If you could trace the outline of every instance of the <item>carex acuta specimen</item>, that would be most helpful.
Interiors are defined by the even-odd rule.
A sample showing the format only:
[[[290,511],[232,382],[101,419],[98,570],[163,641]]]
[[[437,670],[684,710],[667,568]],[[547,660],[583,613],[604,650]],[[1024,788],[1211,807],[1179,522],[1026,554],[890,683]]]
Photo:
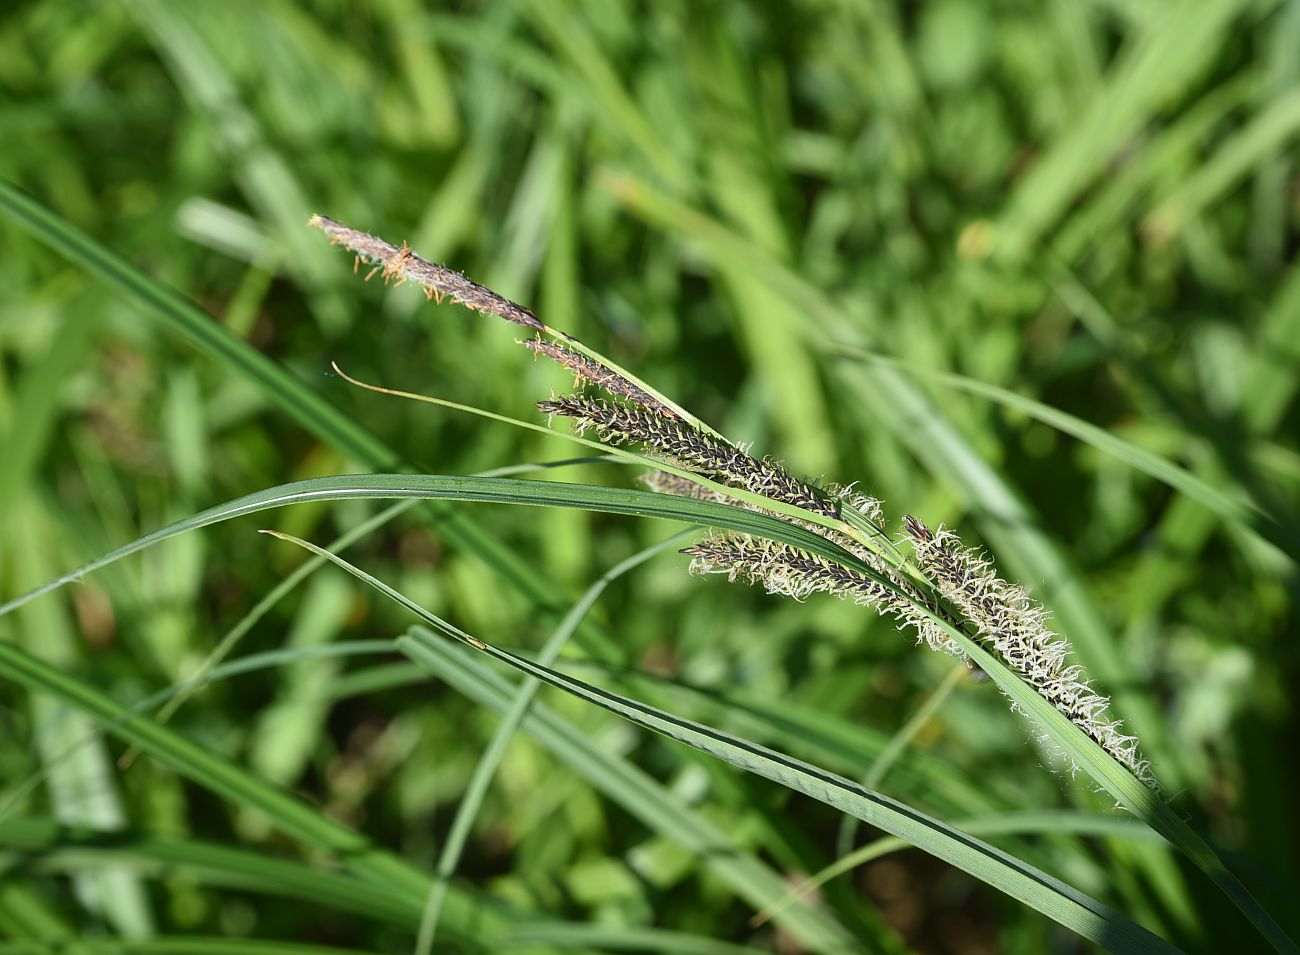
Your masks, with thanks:
[[[1108,713],[1108,699],[1093,689],[1080,665],[1071,662],[1068,641],[1048,628],[1049,614],[1023,588],[1000,578],[990,559],[963,545],[950,529],[932,530],[918,518],[905,516],[896,540],[886,532],[881,502],[842,486],[819,487],[792,474],[782,463],[727,440],[663,395],[565,333],[548,326],[532,312],[456,272],[423,259],[405,244],[399,247],[319,215],[308,223],[324,231],[333,243],[343,245],[386,280],[419,285],[430,299],[446,298],[529,330],[521,345],[572,373],[576,392],[539,401],[538,408],[550,418],[563,417],[610,446],[632,446],[673,468],[647,475],[647,484],[657,492],[702,498],[765,511],[827,537],[855,559],[854,566],[777,541],[736,533],[713,533],[686,550],[695,572],[726,574],[731,580],[760,584],[770,592],[800,599],[822,592],[863,605],[889,617],[933,649],[968,658],[953,630],[983,646],[1141,781],[1155,789],[1155,779],[1135,740]],[[792,508],[807,515],[807,521],[791,514]],[[763,502],[784,505],[770,511]]]

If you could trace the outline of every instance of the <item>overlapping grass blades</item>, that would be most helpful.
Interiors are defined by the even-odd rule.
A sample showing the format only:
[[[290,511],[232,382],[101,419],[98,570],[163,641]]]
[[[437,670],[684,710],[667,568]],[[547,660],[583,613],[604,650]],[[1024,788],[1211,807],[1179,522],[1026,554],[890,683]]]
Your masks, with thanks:
[[[964,376],[909,365],[867,350],[845,346],[835,346],[830,350],[849,359],[897,368],[913,376],[982,397],[1029,416],[1108,454],[1176,490],[1205,507],[1229,524],[1245,528],[1284,551],[1294,560],[1300,561],[1300,543],[1293,527],[1285,525],[1244,494],[1226,491],[1190,470],[1076,416],[1024,395]]]
[[[1300,8],[1273,0],[1176,0],[1170,5],[938,2],[907,9],[853,0],[710,6],[580,2],[468,3],[428,15],[415,0],[307,7],[236,2],[211,12],[174,0],[99,5],[49,0],[7,10],[3,174],[294,365],[311,389],[331,394],[324,356],[368,372],[498,408],[546,373],[522,368],[503,337],[419,305],[417,295],[336,295],[345,270],[301,223],[316,205],[406,239],[433,259],[465,268],[648,373],[650,378],[806,473],[849,473],[917,515],[975,528],[1005,568],[1046,602],[1153,756],[1178,812],[1240,840],[1240,868],[1296,927],[1284,887],[1296,881],[1287,759],[1293,726],[1295,567],[1261,546],[1252,503],[1285,523],[1298,467],[1290,431],[1297,376],[1294,156]],[[0,372],[0,510],[49,512],[34,543],[59,570],[214,501],[339,466],[254,397],[251,378],[171,347],[137,310],[98,297],[104,285],[15,231],[6,253]],[[870,620],[867,640],[849,640],[848,607],[784,605],[707,586],[660,612],[660,588],[689,586],[666,576],[609,595],[620,633],[576,673],[608,673],[618,690],[856,777],[940,674]],[[1101,807],[1109,800],[1044,774],[986,686],[963,684],[888,779],[889,792],[950,820],[1054,803]],[[1167,846],[1048,837],[998,843],[1190,947],[1251,947],[1248,931]],[[157,658],[138,651],[169,612],[193,615],[229,574],[252,603],[278,579],[193,540],[190,604],[148,604],[170,569],[163,548],[32,610],[66,616],[108,596],[123,646],[71,655],[116,695],[132,699]],[[501,583],[510,623],[551,627],[604,558],[642,546],[643,527],[579,513],[473,515],[505,519],[540,588]],[[1030,422],[920,379],[825,362],[827,341],[859,344],[1041,398],[1159,452],[1197,481],[1169,494],[1155,465],[1115,448],[1119,466]],[[84,410],[113,396],[123,360],[150,369],[133,390],[165,398],[125,414],[193,489],[183,452],[235,462],[198,494],[171,495],[173,477],[126,458]],[[438,447],[437,470],[458,473],[536,455],[535,439],[412,414],[410,449]],[[93,909],[35,859],[0,891],[0,922],[82,924]],[[451,546],[445,568],[402,563],[400,585],[457,595],[476,632],[501,637],[469,599],[498,585],[465,546]],[[419,678],[413,663],[389,662],[348,671],[330,691],[386,705]],[[997,903],[973,918],[999,947],[1047,948],[1054,925]],[[665,898],[643,883],[631,895],[675,924],[735,911],[721,895]],[[723,812],[774,819],[764,791],[723,768],[710,770]],[[788,825],[807,850],[763,844],[792,871],[821,865],[823,806]],[[476,740],[464,735],[433,765],[411,761],[376,799],[473,759]],[[565,947],[632,944],[637,930],[547,925],[537,934]],[[593,857],[617,867],[626,833],[611,826],[554,871],[577,877]],[[252,687],[227,686],[189,713],[196,725],[229,720]],[[658,676],[627,665],[671,631],[676,673]],[[201,656],[227,622],[212,616],[184,629],[187,660]],[[650,743],[680,777],[698,776],[705,756]],[[528,881],[542,839],[520,836],[509,882]],[[824,902],[848,921],[870,906],[841,881]],[[178,444],[169,388],[188,386],[193,428]],[[586,786],[542,755],[549,783],[592,799]],[[30,544],[15,533],[0,565],[31,571]],[[344,505],[282,516],[280,527],[369,509]],[[402,802],[401,824],[422,826],[442,804]],[[246,471],[265,432],[293,447]],[[140,790],[126,806],[138,826],[165,773]],[[926,929],[954,911],[951,899],[925,896]],[[0,602],[55,573],[44,569],[13,577]],[[238,809],[189,819],[211,839]],[[251,907],[299,918],[308,907],[250,898]],[[24,767],[34,740],[16,733],[7,758]],[[744,679],[716,681],[708,664],[745,665]],[[582,822],[569,816],[552,831],[559,842],[580,837]],[[410,409],[364,408],[382,430]],[[12,615],[0,621],[12,634],[51,634]],[[514,803],[496,820],[509,829],[530,811]],[[448,721],[474,705],[445,695]],[[294,613],[292,601],[263,620],[266,629]],[[910,874],[928,864],[914,856],[896,860]],[[640,181],[661,194],[636,204]],[[294,679],[267,676],[290,697]]]
[[[650,729],[813,798],[896,835],[1009,894],[1083,936],[1117,952],[1179,951],[1132,921],[1027,864],[910,807],[837,776],[758,745],[579,681],[478,640],[424,609],[379,580],[334,555],[333,562],[422,618],[440,634],[499,660],[530,677],[563,690],[645,728]],[[438,674],[446,674],[448,661],[458,659],[471,672],[478,669],[470,655],[449,656],[438,635],[418,628],[398,642],[403,651]],[[284,535],[279,535],[323,557],[329,553],[313,544]],[[989,656],[991,665],[1002,666]]]
[[[581,508],[635,516],[663,518],[722,528],[777,540],[873,574],[872,570],[829,540],[790,523],[738,507],[640,491],[533,481],[429,475],[371,475],[318,478],[259,492],[200,513],[141,538],[0,607],[0,614],[163,539],[206,525],[276,507],[314,500],[421,498]],[[977,643],[936,616],[933,621],[948,632],[1030,720],[1103,789],[1137,817],[1166,838],[1212,878],[1280,952],[1296,951],[1293,944],[1205,843],[1170,808],[1075,726]]]
[[[35,658],[11,644],[0,642],[0,674],[30,691],[47,696],[102,722],[111,734],[131,744],[225,800],[263,813],[277,829],[305,845],[326,853],[356,877],[420,906],[429,886],[429,878],[400,857],[372,843],[366,836],[333,820],[311,806],[145,716],[132,713],[93,686]],[[450,935],[473,940],[478,933],[490,938],[502,930],[506,921],[499,908],[487,906],[458,889],[448,896],[444,918]]]
[[[492,738],[480,757],[439,854],[434,887],[422,917],[415,955],[426,955],[433,950],[437,925],[448,882],[459,864],[475,819],[508,745],[529,711],[540,684],[527,678],[516,689]],[[689,529],[642,550],[616,565],[593,583],[559,624],[542,648],[537,660],[544,665],[552,664],[565,647],[573,633],[610,583],[678,543],[691,533]],[[317,555],[316,560],[327,559]]]

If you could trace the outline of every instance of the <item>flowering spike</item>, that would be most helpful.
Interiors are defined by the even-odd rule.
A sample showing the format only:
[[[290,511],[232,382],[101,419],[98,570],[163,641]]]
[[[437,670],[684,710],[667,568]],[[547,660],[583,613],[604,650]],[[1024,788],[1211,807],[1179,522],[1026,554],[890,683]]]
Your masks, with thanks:
[[[385,279],[409,280],[423,287],[427,295],[446,296],[468,308],[497,316],[513,323],[540,331],[546,330],[544,324],[529,310],[470,280],[460,273],[432,263],[420,257],[408,246],[396,247],[378,237],[353,229],[324,216],[312,215],[307,224],[320,229],[335,243],[342,244],[361,259],[378,267]]]
[[[558,342],[538,337],[521,342],[524,346],[535,354],[544,355],[574,374],[575,384],[587,381],[600,387],[612,394],[622,397],[667,417],[679,418],[675,412],[636,384],[589,356]]]
[[[885,560],[877,546],[848,532],[844,525],[827,526],[773,511],[752,500],[742,501],[678,475],[656,470],[644,479],[654,491],[741,506],[772,515],[833,541],[872,570],[869,574],[782,543],[738,534],[714,536],[684,551],[693,557],[692,571],[726,573],[730,579],[763,584],[770,591],[800,600],[821,591],[871,607],[913,629],[928,646],[970,662],[966,652],[939,622],[972,634],[1141,781],[1159,791],[1149,764],[1140,754],[1136,737],[1122,734],[1120,722],[1108,718],[1108,700],[1092,689],[1082,668],[1069,662],[1069,644],[1046,626],[1050,615],[1021,588],[1000,578],[990,560],[964,547],[949,530],[933,531],[913,516],[903,518],[920,573]],[[639,444],[666,460],[722,485],[838,520],[843,506],[859,513],[880,529],[882,502],[839,485],[820,490],[793,477],[778,461],[750,456],[746,446],[736,446],[683,420],[681,415],[621,373],[569,345],[539,337],[522,343],[620,400],[608,401],[575,394],[537,403],[542,412],[573,419],[578,430],[593,427],[602,441],[614,445]],[[535,331],[574,341],[563,333],[548,329],[532,312],[455,272],[424,260],[404,243],[400,248],[324,217],[314,215],[308,223],[354,253],[354,273],[364,261],[387,282],[414,282],[439,303],[444,297]]]
[[[813,593],[827,593],[874,609],[879,613],[895,617],[901,628],[909,627],[931,648],[966,659],[964,651],[921,609],[924,603],[919,593],[901,583],[888,587],[862,573],[790,545],[747,535],[724,535],[708,538],[682,552],[695,558],[691,566],[692,573],[726,573],[732,582],[739,580],[763,585],[768,592],[802,600]]]
[[[904,527],[911,540],[919,567],[941,593],[974,627],[979,638],[1041,695],[1144,783],[1156,786],[1149,762],[1139,754],[1136,738],[1119,733],[1120,722],[1106,719],[1109,700],[1092,690],[1080,665],[1066,663],[1070,645],[1045,625],[1048,613],[1031,599],[1025,590],[998,577],[991,561],[962,546],[955,534],[941,527],[936,533],[912,516],[904,517]]]
[[[830,517],[838,517],[838,507],[810,486],[794,478],[780,465],[768,459],[756,459],[720,439],[696,429],[679,420],[670,419],[641,407],[575,395],[571,395],[537,403],[543,413],[575,419],[577,430],[593,427],[602,441],[617,445],[640,443],[690,469],[734,487]]]

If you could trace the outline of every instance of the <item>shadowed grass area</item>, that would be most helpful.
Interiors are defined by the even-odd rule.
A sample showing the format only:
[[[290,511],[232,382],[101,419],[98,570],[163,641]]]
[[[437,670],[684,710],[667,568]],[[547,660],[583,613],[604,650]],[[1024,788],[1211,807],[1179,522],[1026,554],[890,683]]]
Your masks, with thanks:
[[[338,490],[358,471],[462,476],[580,454],[551,436],[356,389],[332,372],[542,425],[534,404],[571,377],[513,344],[521,329],[361,276],[305,222],[317,213],[414,248],[564,329],[674,404],[816,485],[833,477],[981,545],[1044,605],[1165,783],[1164,820],[1205,841],[1292,938],[1300,836],[1293,813],[1300,461],[1295,397],[1300,378],[1299,12],[1293,3],[1187,0],[1132,7],[1113,3],[805,0],[788,4],[552,0],[270,4],[24,0],[0,12],[0,606],[156,530],[249,494],[315,478]],[[1119,950],[1150,933],[1189,953],[1266,944],[1218,886],[1174,847],[1125,830],[1151,821],[1069,774],[987,682],[968,676],[928,708],[951,665],[865,609],[815,596],[800,604],[685,574],[688,559],[666,553],[606,582],[553,668],[532,662],[591,584],[695,519],[732,520],[837,555],[808,528],[706,502],[664,504],[633,488],[636,470],[592,457],[518,490],[574,507],[504,507],[509,483],[467,478],[352,541],[346,559],[546,682],[531,708],[511,669],[407,634],[410,616],[335,570],[296,576],[302,560],[243,519],[172,536],[0,616],[5,733],[0,748],[0,951],[413,952],[438,863],[459,855],[438,920],[435,951],[1077,951],[1058,923]],[[815,774],[953,828],[970,819],[1017,877],[1070,890],[1022,905],[963,852],[886,852],[896,828],[845,827],[838,808],[642,727],[661,717]],[[275,531],[322,543],[343,536],[388,506],[359,493],[262,512]],[[859,846],[866,859],[769,925],[752,918]],[[166,721],[122,709],[166,690],[185,700]],[[209,654],[232,631],[236,654],[208,674]],[[513,708],[520,732],[508,745],[495,713]]]

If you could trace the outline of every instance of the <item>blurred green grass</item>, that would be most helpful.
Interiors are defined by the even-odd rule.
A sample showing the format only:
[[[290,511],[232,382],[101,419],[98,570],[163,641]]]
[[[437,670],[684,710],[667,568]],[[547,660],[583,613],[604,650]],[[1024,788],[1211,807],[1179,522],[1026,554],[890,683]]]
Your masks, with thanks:
[[[331,358],[362,378],[531,418],[533,400],[565,381],[512,345],[512,330],[406,290],[363,285],[304,222],[316,211],[412,246],[517,299],[601,349],[722,429],[810,475],[857,481],[892,509],[959,524],[1047,601],[1121,714],[1144,736],[1181,812],[1216,840],[1266,906],[1296,932],[1285,901],[1296,878],[1295,562],[1248,532],[1115,459],[1004,406],[907,374],[843,361],[830,346],[857,345],[1030,395],[1175,462],[1296,531],[1300,302],[1297,248],[1300,6],[1254,2],[907,4],[814,0],[789,5],[590,2],[290,4],[47,1],[6,5],[0,24],[0,175],[188,297],[420,468],[453,475],[569,454],[559,442],[355,391],[327,372]],[[0,587],[8,598],[170,520],[261,487],[364,467],[269,404],[246,377],[207,359],[70,262],[0,219]],[[595,661],[614,683],[857,777],[946,671],[881,621],[830,601],[793,605],[684,575],[684,561],[666,555],[611,586],[594,613],[618,656]],[[443,685],[391,685],[360,658],[296,663],[216,684],[179,710],[175,729],[292,790],[428,870],[496,718]],[[788,951],[787,935],[745,927],[752,910],[693,856],[523,739],[508,748],[459,871],[461,886],[525,913],[636,930],[650,925]],[[0,633],[128,702],[189,675],[224,633],[298,563],[243,522],[176,539],[0,621]],[[409,949],[409,924],[281,900],[199,875],[144,879],[129,865],[67,868],[22,852],[0,880],[0,930],[16,939],[86,933],[252,935],[384,950]],[[994,691],[963,684],[899,760],[883,789],[946,818],[1105,802],[1051,774]],[[1042,919],[912,853],[887,858],[826,889],[825,909],[868,947],[952,952],[1071,950]],[[7,814],[300,855],[252,812],[227,805],[145,761],[116,774],[107,743],[50,770],[49,785]],[[778,872],[812,872],[835,858],[836,816],[548,695],[554,709],[674,790]],[[1062,835],[997,841],[1193,950],[1215,950],[1242,931],[1238,918],[1192,869],[1145,845]],[[352,548],[354,561],[473,632],[536,649],[553,625],[526,594],[413,514]],[[559,607],[665,529],[609,516],[474,507],[471,514],[524,560]],[[402,632],[408,622],[341,579],[323,576],[278,604],[245,638],[240,652]],[[7,687],[3,781],[12,790],[88,726]],[[325,541],[373,512],[356,502],[278,513],[277,529]],[[625,484],[626,470],[586,465],[572,479]],[[371,691],[319,702],[320,686],[352,680]],[[293,745],[270,752],[269,724]]]

